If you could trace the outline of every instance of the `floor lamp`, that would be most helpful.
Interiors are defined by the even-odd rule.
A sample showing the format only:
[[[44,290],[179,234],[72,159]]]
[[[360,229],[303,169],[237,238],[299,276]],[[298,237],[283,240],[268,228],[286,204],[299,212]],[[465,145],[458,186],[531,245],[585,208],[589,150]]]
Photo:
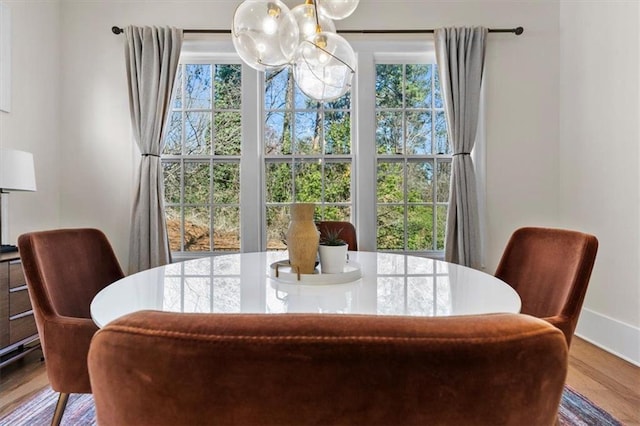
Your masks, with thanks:
[[[17,251],[17,247],[10,244],[9,237],[8,202],[8,193],[15,191],[36,191],[36,187],[33,156],[31,153],[17,150],[7,149],[0,149],[0,234],[1,252],[6,252]]]

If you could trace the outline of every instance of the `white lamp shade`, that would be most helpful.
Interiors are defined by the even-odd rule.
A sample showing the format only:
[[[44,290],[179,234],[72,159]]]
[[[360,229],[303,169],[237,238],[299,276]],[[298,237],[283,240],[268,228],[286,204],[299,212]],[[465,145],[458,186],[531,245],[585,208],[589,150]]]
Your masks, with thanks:
[[[357,7],[359,3],[359,0],[316,0],[321,13],[332,19],[339,20],[343,19],[351,15]]]
[[[329,101],[339,98],[350,90],[356,66],[356,59],[354,51],[348,42],[342,37],[336,34],[321,32],[306,39],[297,49],[293,64],[294,78],[301,91],[311,98],[320,101]]]
[[[299,31],[299,41],[300,43],[310,36],[316,33],[316,25],[317,25],[315,13],[315,8],[313,4],[301,4],[290,10],[294,18],[298,25]],[[336,29],[335,25],[331,19],[320,13],[318,17],[319,24],[322,31],[327,32],[335,33]]]
[[[299,33],[298,26],[289,8],[280,0],[246,0],[235,10],[232,26],[232,40],[235,48],[242,60],[250,66],[260,71],[264,71],[268,68],[280,68],[285,66],[291,61],[299,42]]]
[[[17,150],[3,149],[0,152],[0,189],[7,192],[12,191],[36,191],[36,186],[33,156],[31,153]]]

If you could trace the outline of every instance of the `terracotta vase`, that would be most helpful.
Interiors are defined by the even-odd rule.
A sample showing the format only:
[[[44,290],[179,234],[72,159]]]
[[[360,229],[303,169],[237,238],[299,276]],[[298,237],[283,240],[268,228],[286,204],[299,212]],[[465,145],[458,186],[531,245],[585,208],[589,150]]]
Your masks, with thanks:
[[[300,274],[312,274],[314,271],[319,242],[319,233],[313,220],[313,216],[315,208],[315,204],[311,203],[297,203],[290,206],[290,217],[291,219],[287,233],[287,244],[289,255],[289,261],[295,271],[296,267]]]

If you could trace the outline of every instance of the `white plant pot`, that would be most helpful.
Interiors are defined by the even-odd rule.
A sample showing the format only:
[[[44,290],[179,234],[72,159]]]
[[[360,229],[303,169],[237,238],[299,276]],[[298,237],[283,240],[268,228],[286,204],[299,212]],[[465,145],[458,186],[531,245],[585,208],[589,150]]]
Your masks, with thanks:
[[[320,245],[319,250],[320,264],[321,272],[326,274],[343,273],[347,258],[348,244],[337,246]]]

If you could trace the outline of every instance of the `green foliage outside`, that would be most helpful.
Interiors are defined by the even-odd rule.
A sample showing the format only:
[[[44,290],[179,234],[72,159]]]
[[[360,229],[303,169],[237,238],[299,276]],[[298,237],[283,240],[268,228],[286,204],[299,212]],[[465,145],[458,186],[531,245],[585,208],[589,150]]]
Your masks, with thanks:
[[[448,142],[444,112],[438,109],[442,107],[436,66],[430,65],[378,64],[376,68],[376,115],[377,119],[376,140],[378,156],[377,201],[377,249],[382,250],[397,250],[424,251],[444,249],[444,231],[446,224],[446,205],[437,203],[447,203],[450,174],[449,156],[451,152]],[[442,158],[432,157],[439,154],[448,155]]]
[[[288,69],[267,73],[265,85],[265,135],[267,248],[284,248],[282,236],[289,224],[288,207],[291,202],[311,202],[319,204],[315,214],[317,220],[351,220],[351,125],[350,94],[335,101],[321,104],[306,97],[298,90]]]
[[[172,251],[240,250],[239,234],[241,129],[240,96],[241,66],[234,65],[186,64],[180,67],[177,88],[166,136],[163,160],[166,210]],[[377,65],[376,89],[377,201],[377,248],[381,250],[443,250],[450,169],[450,152],[435,65]],[[267,72],[265,82],[264,152],[265,158],[265,189],[268,248],[284,248],[282,237],[289,224],[288,207],[291,202],[317,202],[316,220],[352,220],[352,192],[351,100],[350,93],[333,102],[321,103],[310,100],[297,89],[287,68],[275,72]]]
[[[186,64],[180,66],[175,97],[163,154],[166,211],[171,249],[177,251],[239,250],[239,209],[241,137],[240,91],[241,69],[239,65]],[[183,155],[182,159],[170,160],[170,155]]]

